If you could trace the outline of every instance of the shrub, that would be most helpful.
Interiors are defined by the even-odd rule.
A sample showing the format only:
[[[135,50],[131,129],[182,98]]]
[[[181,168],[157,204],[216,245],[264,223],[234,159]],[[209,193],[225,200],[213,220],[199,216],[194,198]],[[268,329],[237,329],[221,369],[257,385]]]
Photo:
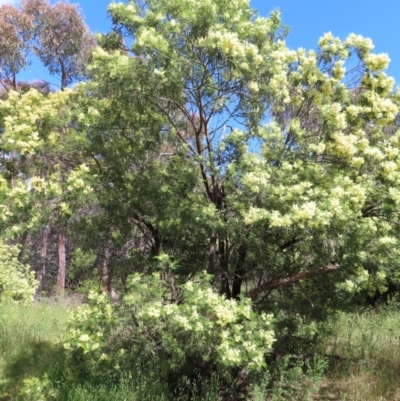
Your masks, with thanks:
[[[249,299],[244,298],[239,301],[229,300],[215,293],[210,283],[210,278],[204,275],[181,286],[175,286],[173,279],[163,280],[158,275],[146,276],[136,274],[129,278],[129,289],[119,305],[112,305],[105,294],[90,293],[88,305],[79,308],[70,315],[69,337],[64,346],[80,371],[80,377],[104,376],[109,380],[113,377],[117,379],[120,371],[142,370],[147,361],[158,368],[160,377],[168,378],[185,376],[196,381],[206,381],[216,377],[228,377],[230,372],[242,370],[259,371],[265,366],[265,353],[271,346],[274,340],[271,315],[254,313]]]
[[[34,277],[34,272],[30,271],[29,266],[23,264],[18,260],[19,250],[17,246],[9,246],[0,241],[0,301],[7,299],[10,299],[16,301],[28,301],[32,300],[37,288],[37,282]]]

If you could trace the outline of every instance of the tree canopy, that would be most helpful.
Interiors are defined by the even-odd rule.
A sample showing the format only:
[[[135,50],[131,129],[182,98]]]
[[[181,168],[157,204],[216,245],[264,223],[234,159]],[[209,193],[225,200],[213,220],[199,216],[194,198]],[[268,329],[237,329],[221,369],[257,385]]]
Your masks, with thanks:
[[[383,291],[389,281],[396,282],[398,275],[398,237],[400,190],[400,135],[398,130],[399,98],[393,79],[384,72],[390,60],[386,54],[374,54],[371,40],[352,34],[343,41],[329,33],[321,37],[315,50],[289,49],[285,42],[287,32],[277,11],[264,18],[251,9],[247,0],[166,0],[113,3],[107,8],[115,27],[111,33],[97,36],[97,46],[90,55],[94,42],[73,6],[61,3],[51,6],[45,1],[25,0],[20,9],[2,5],[7,38],[0,50],[0,78],[10,91],[0,105],[1,147],[1,232],[5,240],[22,245],[27,261],[39,272],[47,256],[48,228],[58,235],[58,257],[70,261],[68,284],[72,286],[86,279],[102,280],[102,287],[123,292],[128,274],[164,271],[183,283],[204,270],[212,277],[213,287],[229,300],[247,296],[267,309],[274,307],[264,301],[278,292],[284,300],[314,311],[325,311],[355,293]],[[26,51],[33,51],[53,74],[61,75],[61,91],[17,91],[16,74],[27,65]],[[32,249],[42,234],[42,259]],[[88,79],[72,87],[67,85],[84,74]],[[59,276],[59,289],[64,287],[65,277]]]

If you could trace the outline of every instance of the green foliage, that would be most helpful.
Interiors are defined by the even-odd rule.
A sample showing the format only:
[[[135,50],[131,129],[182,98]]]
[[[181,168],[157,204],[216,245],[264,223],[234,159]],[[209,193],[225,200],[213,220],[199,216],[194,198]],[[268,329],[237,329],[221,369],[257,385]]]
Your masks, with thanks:
[[[9,299],[9,300],[26,302],[32,300],[37,288],[37,283],[34,276],[34,272],[30,271],[29,266],[22,263],[18,259],[20,252],[19,247],[8,245],[1,241],[0,242],[0,302]]]
[[[33,263],[44,275],[46,264],[46,228],[58,234],[60,262],[66,262],[65,239],[71,262],[70,278],[92,285],[101,268],[102,288],[121,290],[121,303],[111,304],[105,295],[90,294],[90,304],[72,314],[70,337],[65,342],[70,361],[81,375],[81,394],[92,391],[84,383],[107,378],[114,384],[122,380],[121,371],[157,371],[164,383],[200,383],[199,375],[205,381],[231,382],[236,370],[263,371],[265,351],[273,345],[293,354],[310,350],[325,333],[321,321],[351,306],[353,301],[382,291],[399,280],[400,157],[399,92],[394,89],[394,80],[384,72],[390,60],[386,54],[372,54],[372,41],[352,33],[343,41],[329,33],[320,38],[316,50],[289,49],[284,41],[286,32],[276,11],[264,19],[251,9],[248,0],[171,0],[112,2],[108,9],[115,27],[114,33],[98,37],[99,47],[93,52],[89,80],[69,90],[53,93],[10,91],[0,105],[2,166],[0,181],[0,235],[12,243],[29,243],[31,233],[42,231],[41,256]],[[47,14],[30,11],[45,33],[56,16],[46,0],[35,0]],[[62,79],[62,88],[78,73],[73,47],[64,48],[71,70]],[[60,73],[50,42],[40,55],[53,73]],[[2,270],[24,272],[14,280],[18,285],[25,273],[14,252],[8,257],[12,266]],[[290,381],[300,377],[300,367],[283,360],[281,371],[290,371]],[[78,46],[85,60],[89,49],[83,41]],[[0,269],[0,283],[12,280]],[[86,35],[86,30],[78,17],[74,23]],[[14,70],[25,64],[22,53]],[[28,381],[27,390],[41,384]],[[74,8],[59,6],[67,15]],[[24,5],[35,5],[34,0],[24,0]],[[64,23],[62,33],[72,33]],[[271,314],[277,319],[273,332]],[[156,365],[145,365],[152,358]]]
[[[0,305],[0,396],[8,401],[21,400],[37,401],[41,397],[48,401],[56,394],[57,401],[105,401],[114,400],[161,401],[178,400],[215,401],[221,397],[221,382],[223,393],[227,393],[227,377],[213,376],[212,380],[199,386],[198,379],[180,374],[179,378],[160,374],[160,364],[158,359],[144,354],[129,355],[129,371],[124,372],[122,363],[117,381],[115,375],[95,377],[96,371],[91,375],[81,376],[83,370],[77,359],[73,359],[60,348],[60,344],[66,341],[65,323],[70,301],[64,299],[61,304],[53,302],[32,304],[10,303]],[[291,354],[282,357],[276,349],[276,362],[270,356],[267,371],[251,372],[248,377],[249,392],[255,401],[288,400],[305,401],[312,395],[316,400],[334,399],[364,401],[393,400],[399,390],[398,366],[400,355],[397,349],[399,326],[398,302],[392,300],[389,305],[357,314],[342,314],[329,321],[330,330],[325,331],[324,346],[319,349],[327,358],[309,355],[305,353]],[[125,358],[130,353],[126,348]],[[326,358],[330,362],[326,368]],[[18,395],[21,390],[25,396]],[[178,392],[173,393],[171,387]]]
[[[80,248],[76,248],[73,252],[71,256],[70,267],[68,273],[68,277],[72,279],[76,277],[83,278],[90,277],[84,281],[90,281],[90,278],[92,278],[93,283],[87,283],[86,286],[88,290],[87,291],[82,290],[79,292],[85,292],[87,293],[89,289],[95,289],[95,282],[97,281],[97,289],[99,284],[98,279],[96,280],[93,278],[93,267],[96,260],[98,256],[91,250],[85,251]],[[80,287],[83,285],[81,283]]]
[[[24,384],[22,389],[20,393],[23,397],[24,400],[29,401],[44,401],[57,400],[58,395],[56,391],[52,391],[47,375],[43,375],[45,376],[41,379],[34,377],[28,378],[24,380]]]
[[[252,390],[252,394],[254,401],[262,401],[266,400],[271,401],[291,400],[298,401],[310,401],[314,399],[318,399],[317,395],[327,367],[327,363],[325,359],[318,356],[308,357],[299,357],[296,355],[287,355],[278,359],[271,365],[269,374],[265,375],[260,382],[253,386]]]
[[[69,91],[45,95],[33,90],[23,95],[10,91],[8,99],[0,103],[1,124],[4,128],[1,145],[6,153],[25,157],[4,160],[2,219],[13,239],[50,221],[62,232],[68,227],[89,254],[109,245],[114,276],[124,282],[128,273],[145,272],[162,250],[177,260],[177,273],[183,280],[206,269],[219,283],[225,297],[238,299],[245,288],[255,301],[274,289],[330,273],[336,274],[325,292],[345,293],[383,291],[388,277],[392,279],[398,269],[398,219],[400,144],[397,122],[400,98],[394,90],[394,80],[383,72],[390,61],[386,55],[372,54],[372,41],[353,34],[343,41],[328,33],[319,40],[317,51],[291,50],[286,46],[279,13],[262,18],[244,1],[191,1],[189,8],[180,1],[161,0],[142,7],[141,2],[113,3],[108,7],[117,32],[99,39],[100,46],[94,51],[89,80]],[[314,280],[305,293],[312,299],[321,297],[320,281]],[[124,33],[133,39],[131,47],[123,45]],[[345,70],[355,60],[357,67],[349,72]],[[331,310],[335,309],[333,296],[329,296]]]
[[[400,377],[398,369],[400,361],[400,354],[398,347],[400,325],[398,317],[399,313],[399,300],[395,298],[375,309],[369,309],[351,314],[340,314],[329,322],[331,335],[325,338],[326,351],[331,357],[327,378],[330,383],[329,390],[342,400],[371,401],[379,399],[386,400],[394,400],[399,392],[398,386]]]

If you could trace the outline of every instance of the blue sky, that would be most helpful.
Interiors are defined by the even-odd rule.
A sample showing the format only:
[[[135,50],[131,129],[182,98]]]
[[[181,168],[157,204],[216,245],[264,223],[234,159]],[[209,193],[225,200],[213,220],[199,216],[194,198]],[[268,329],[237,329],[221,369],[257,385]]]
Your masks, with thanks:
[[[277,8],[281,9],[284,23],[290,27],[291,32],[287,40],[289,47],[298,48],[298,47],[315,48],[319,37],[324,33],[331,31],[334,35],[344,39],[352,32],[372,39],[375,46],[374,53],[388,53],[392,60],[388,72],[400,85],[400,48],[399,44],[400,36],[400,0],[394,0],[310,0],[299,1],[293,0],[251,0],[252,7],[258,9],[261,14],[267,14],[270,9]]]
[[[319,38],[323,33],[331,31],[335,35],[342,39],[346,38],[348,34],[353,32],[371,38],[375,45],[374,51],[378,53],[387,52],[392,60],[388,72],[400,85],[400,23],[399,19],[400,13],[400,0],[394,0],[304,0],[300,1],[294,0],[251,0],[252,7],[258,10],[261,15],[265,16],[269,14],[271,10],[278,8],[282,11],[283,22],[290,27],[291,31],[287,40],[288,46],[292,48],[304,47],[308,49],[315,48]],[[92,31],[99,32],[107,32],[111,26],[111,21],[107,18],[106,9],[111,0],[70,0],[71,3],[79,3],[86,21]],[[0,4],[10,2],[10,0],[0,0]]]
[[[291,32],[287,40],[289,47],[296,48],[300,47],[315,48],[319,37],[324,33],[329,31],[343,39],[353,32],[371,38],[375,45],[375,53],[388,53],[392,61],[388,71],[400,85],[400,23],[399,19],[400,13],[400,0],[304,0],[300,1],[294,0],[251,0],[252,7],[258,10],[261,15],[265,16],[269,14],[271,10],[278,8],[282,11],[283,22],[290,27]],[[106,17],[106,8],[110,1],[106,0],[80,0],[79,3],[88,24],[92,30],[101,32],[109,30],[110,22]]]

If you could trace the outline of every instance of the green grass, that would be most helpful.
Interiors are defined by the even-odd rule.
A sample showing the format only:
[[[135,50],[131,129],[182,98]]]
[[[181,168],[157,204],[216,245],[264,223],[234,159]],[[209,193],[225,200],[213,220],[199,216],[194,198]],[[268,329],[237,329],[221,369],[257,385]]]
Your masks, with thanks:
[[[400,312],[395,304],[360,313],[341,314],[330,322],[332,333],[321,352],[330,355],[328,367],[319,392],[311,389],[322,381],[309,367],[307,375],[303,375],[302,367],[285,367],[286,362],[282,362],[275,377],[276,383],[275,390],[271,390],[268,378],[253,393],[255,401],[281,400],[393,401],[400,401]],[[19,395],[24,379],[31,377],[42,377],[47,372],[56,391],[53,399],[59,401],[170,401],[169,389],[151,371],[126,372],[126,377],[119,383],[74,382],[69,379],[73,376],[74,367],[67,364],[62,352],[53,346],[64,341],[67,314],[71,306],[64,302],[40,302],[32,305],[0,305],[0,401],[19,401],[24,399]],[[195,401],[216,401],[218,397],[215,388],[209,390],[209,396],[201,396]],[[302,391],[296,390],[302,380],[304,385]],[[24,398],[33,401],[39,401],[41,397]]]
[[[15,400],[25,378],[33,376],[39,376],[52,369],[57,362],[59,357],[52,346],[64,338],[65,325],[69,307],[60,303],[40,302],[32,305],[0,304],[0,401]]]
[[[395,401],[400,400],[400,313],[395,304],[357,314],[343,314],[337,317],[331,324],[333,328],[333,335],[328,340],[327,352],[332,355],[330,366],[320,399],[362,401]]]
[[[63,401],[169,401],[169,390],[157,374],[157,369],[149,369],[138,372],[126,372],[126,376],[119,383],[107,382],[86,382],[77,380],[76,367],[72,366],[66,358],[60,346],[65,342],[66,326],[68,312],[74,305],[62,299],[58,301],[47,301],[35,303],[30,305],[0,304],[0,401],[48,401],[52,400]],[[29,396],[22,396],[20,392],[24,385],[24,380],[31,378],[42,378],[47,374],[50,382],[50,392],[55,396],[45,400],[41,398],[40,391],[36,392],[33,384],[33,393]],[[215,401],[216,397],[212,396],[192,401]],[[185,401],[186,396],[179,399]]]

